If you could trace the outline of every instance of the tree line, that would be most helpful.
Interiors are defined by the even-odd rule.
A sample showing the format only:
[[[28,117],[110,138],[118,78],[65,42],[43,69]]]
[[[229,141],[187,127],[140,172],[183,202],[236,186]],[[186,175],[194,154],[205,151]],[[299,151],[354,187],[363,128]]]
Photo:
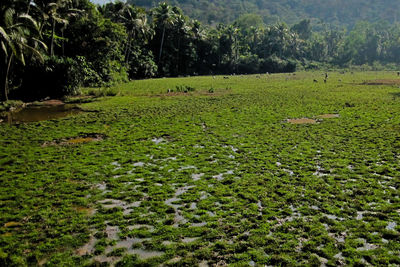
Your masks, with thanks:
[[[219,24],[215,27],[207,26],[186,16],[180,8],[165,3],[161,3],[149,10],[122,2],[111,3],[101,6],[94,5],[88,0],[2,0],[0,19],[0,51],[1,99],[11,98],[34,99],[48,96],[57,97],[75,93],[80,86],[104,86],[133,79],[157,77],[189,75],[234,74],[276,72],[292,72],[297,68],[310,69],[325,66],[347,67],[351,65],[390,65],[393,69],[400,61],[400,24],[358,22],[351,31],[326,25],[320,31],[313,31],[310,20],[306,19],[290,26],[284,23],[265,25],[263,20],[258,14],[249,14],[243,15],[230,24]]]
[[[305,18],[311,18],[314,26],[323,22],[338,26],[353,27],[358,20],[366,20],[370,22],[385,20],[392,24],[400,20],[400,0],[333,0],[329,1],[323,0],[247,0],[215,0],[211,1],[207,0],[167,0],[172,5],[176,5],[182,8],[184,12],[191,17],[209,25],[213,25],[221,22],[226,24],[232,23],[243,14],[250,13],[254,13],[260,15],[266,24],[272,24],[283,20],[289,24],[293,24]],[[159,0],[126,0],[129,3],[148,8],[152,8],[158,5]]]

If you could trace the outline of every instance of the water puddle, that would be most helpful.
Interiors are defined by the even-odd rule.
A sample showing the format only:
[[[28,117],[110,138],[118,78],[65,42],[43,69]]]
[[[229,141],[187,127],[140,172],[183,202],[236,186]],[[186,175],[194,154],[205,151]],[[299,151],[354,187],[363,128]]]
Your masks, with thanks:
[[[107,235],[107,238],[113,240],[118,240],[119,238],[118,234],[120,233],[120,230],[118,226],[107,226],[105,231]]]
[[[203,222],[199,223],[193,223],[192,222],[191,227],[202,227],[207,225],[207,223],[206,222]]]
[[[161,135],[163,136],[156,138],[158,137],[154,137],[154,138],[150,140],[153,142],[157,145],[159,145],[159,144],[167,142],[172,140],[172,137],[168,135]]]
[[[336,215],[326,214],[322,214],[329,219],[339,221],[344,221],[344,218],[338,217]]]
[[[203,175],[204,177],[204,173],[199,173],[201,174],[192,174],[192,176],[191,176],[194,181],[196,181],[200,180]]]
[[[131,225],[127,227],[128,230],[132,230],[137,229],[147,228],[147,231],[152,232],[153,232],[155,228],[153,227],[155,226],[141,224],[137,224],[135,225]]]
[[[195,237],[189,238],[191,237],[186,237],[181,240],[183,243],[190,243],[194,242],[199,239],[199,237]]]
[[[397,225],[397,223],[395,222],[388,222],[390,223],[386,226],[386,230],[395,230],[395,229]]]
[[[123,214],[126,215],[130,214],[132,211],[132,209],[130,208],[136,207],[140,207],[141,203],[141,201],[131,202],[133,203],[128,203],[124,201],[115,199],[105,199],[97,202],[101,204],[102,204],[103,208],[108,209],[116,208],[117,207],[121,207],[123,210]]]
[[[216,179],[217,181],[221,181],[223,180],[225,175],[231,175],[235,172],[232,170],[228,170],[227,172],[223,173],[221,173],[217,175],[212,176],[212,178]]]
[[[367,212],[363,211],[357,211],[356,221],[357,220],[362,220],[363,219],[363,215]]]
[[[131,249],[133,250],[128,250],[127,254],[132,255],[137,254],[140,259],[145,260],[149,259],[150,258],[159,257],[165,254],[163,253],[165,252],[157,251],[152,251],[140,249]]]
[[[178,256],[174,258],[173,258],[166,262],[169,264],[175,264],[182,260],[182,257]]]
[[[196,169],[196,167],[191,165],[187,166],[184,166],[179,168],[178,171],[187,170],[192,169]]]
[[[95,250],[95,245],[97,241],[97,239],[93,236],[91,236],[89,242],[85,244],[85,245],[80,248],[76,250],[76,254],[80,256],[89,255],[93,254]]]
[[[187,192],[190,188],[194,188],[196,186],[190,185],[192,186],[185,186],[177,189],[175,193],[175,197],[179,196]]]
[[[11,124],[18,123],[33,122],[56,119],[63,118],[72,115],[77,114],[83,111],[75,105],[67,104],[61,104],[59,105],[46,105],[38,106],[30,105],[26,107],[9,112],[2,118],[4,122]]]
[[[165,204],[174,208],[174,209],[178,209],[179,208],[183,206],[180,204],[174,204],[172,203],[177,202],[181,200],[181,198],[173,197],[171,198],[170,198],[164,201]]]
[[[174,223],[173,226],[174,228],[178,228],[180,224],[186,224],[188,221],[184,218],[185,217],[181,215],[180,211],[177,210],[175,213]]]
[[[106,250],[106,254],[110,252],[114,249],[119,248],[125,248],[129,251],[132,247],[135,244],[139,244],[145,241],[147,241],[151,239],[149,238],[128,238],[124,240],[122,240],[117,242],[115,246],[111,247],[108,247]]]
[[[287,119],[287,122],[291,124],[316,124],[317,122],[318,121],[314,119],[304,118],[299,118],[297,119]]]
[[[99,183],[93,186],[94,189],[99,189],[97,190],[105,191],[107,187],[106,183],[104,182],[100,183]]]
[[[358,246],[357,251],[365,251],[374,250],[378,248],[379,248],[379,246],[366,242],[366,240],[361,238],[360,240],[365,244],[361,247],[359,247]]]
[[[142,167],[146,164],[143,162],[137,162],[132,165],[135,167]]]

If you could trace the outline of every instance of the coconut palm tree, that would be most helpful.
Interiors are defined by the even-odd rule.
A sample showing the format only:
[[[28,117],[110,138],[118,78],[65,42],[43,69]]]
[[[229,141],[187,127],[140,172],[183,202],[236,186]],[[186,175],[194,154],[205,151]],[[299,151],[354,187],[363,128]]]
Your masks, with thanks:
[[[29,15],[25,13],[19,13],[12,4],[7,6],[1,6],[0,13],[2,19],[0,22],[0,43],[2,55],[4,57],[6,66],[5,70],[4,93],[4,98],[8,101],[9,85],[9,77],[14,58],[25,65],[25,58],[27,55],[31,55],[41,60],[43,60],[40,48],[46,49],[46,45],[39,40],[40,36],[39,32],[39,28],[35,20]]]
[[[160,46],[159,51],[159,55],[158,60],[160,63],[162,54],[165,37],[166,31],[167,28],[174,25],[175,23],[175,13],[174,13],[172,8],[166,3],[164,2],[159,4],[159,6],[154,9],[152,13],[154,22],[156,24],[157,28],[162,28],[162,33]]]
[[[56,37],[56,25],[61,23],[61,30],[64,31],[69,22],[69,17],[76,16],[81,13],[81,10],[71,8],[72,0],[34,0],[35,4],[35,8],[38,14],[41,19],[40,23],[40,33],[42,33],[45,26],[49,25],[51,29],[50,40],[50,56],[54,56],[54,44]]]
[[[153,36],[154,32],[148,23],[147,17],[145,13],[131,5],[122,3],[123,4],[122,8],[118,11],[118,21],[124,24],[124,25],[127,30],[128,35],[128,39],[125,50],[125,60],[126,64],[128,64],[131,52],[132,42],[136,39],[140,40],[146,43],[148,39]]]

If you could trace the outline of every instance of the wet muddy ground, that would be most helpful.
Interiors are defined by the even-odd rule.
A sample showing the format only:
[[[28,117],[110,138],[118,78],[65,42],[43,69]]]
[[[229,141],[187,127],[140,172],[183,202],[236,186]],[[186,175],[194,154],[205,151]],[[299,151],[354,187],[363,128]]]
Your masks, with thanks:
[[[84,112],[58,120],[47,120],[37,123],[0,124],[0,244],[0,262],[8,266],[16,265],[81,266],[95,265],[126,266],[307,266],[400,265],[400,199],[399,188],[400,107],[393,86],[374,87],[360,84],[367,79],[391,79],[390,73],[347,74],[331,73],[329,82],[316,84],[312,82],[324,73],[298,73],[295,79],[286,79],[287,75],[236,76],[229,79],[206,77],[136,81],[127,85],[121,95],[83,104],[82,108],[100,110],[94,114]],[[200,93],[187,96],[157,97],[177,83],[190,85]],[[218,88],[233,87],[228,93],[207,95],[211,86]]]

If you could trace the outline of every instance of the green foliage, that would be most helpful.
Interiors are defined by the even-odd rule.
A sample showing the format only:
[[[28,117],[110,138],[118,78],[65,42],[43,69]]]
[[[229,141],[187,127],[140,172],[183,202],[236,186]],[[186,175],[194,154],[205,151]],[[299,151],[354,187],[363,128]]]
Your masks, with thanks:
[[[170,3],[181,7],[189,16],[211,25],[219,23],[231,23],[244,14],[252,13],[262,17],[266,24],[284,21],[293,24],[306,17],[310,18],[314,21],[323,21],[330,24],[344,26],[352,26],[358,21],[367,19],[371,22],[382,20],[386,20],[391,23],[396,22],[400,14],[398,7],[400,3],[399,0],[340,0],[336,1],[312,0],[283,0],[279,1],[263,0],[249,0],[245,1],[237,0],[215,0],[211,2],[206,0],[171,0]],[[130,0],[127,2],[140,6],[151,8],[157,5],[159,1],[155,0]]]
[[[80,85],[82,84],[82,76],[80,63],[70,58],[64,57],[50,57],[45,59],[43,63],[37,62],[27,65],[22,76],[22,80],[23,82],[19,90],[12,91],[14,98],[33,100],[33,99],[49,97],[55,98],[59,98],[65,95],[73,95],[77,93]]]

